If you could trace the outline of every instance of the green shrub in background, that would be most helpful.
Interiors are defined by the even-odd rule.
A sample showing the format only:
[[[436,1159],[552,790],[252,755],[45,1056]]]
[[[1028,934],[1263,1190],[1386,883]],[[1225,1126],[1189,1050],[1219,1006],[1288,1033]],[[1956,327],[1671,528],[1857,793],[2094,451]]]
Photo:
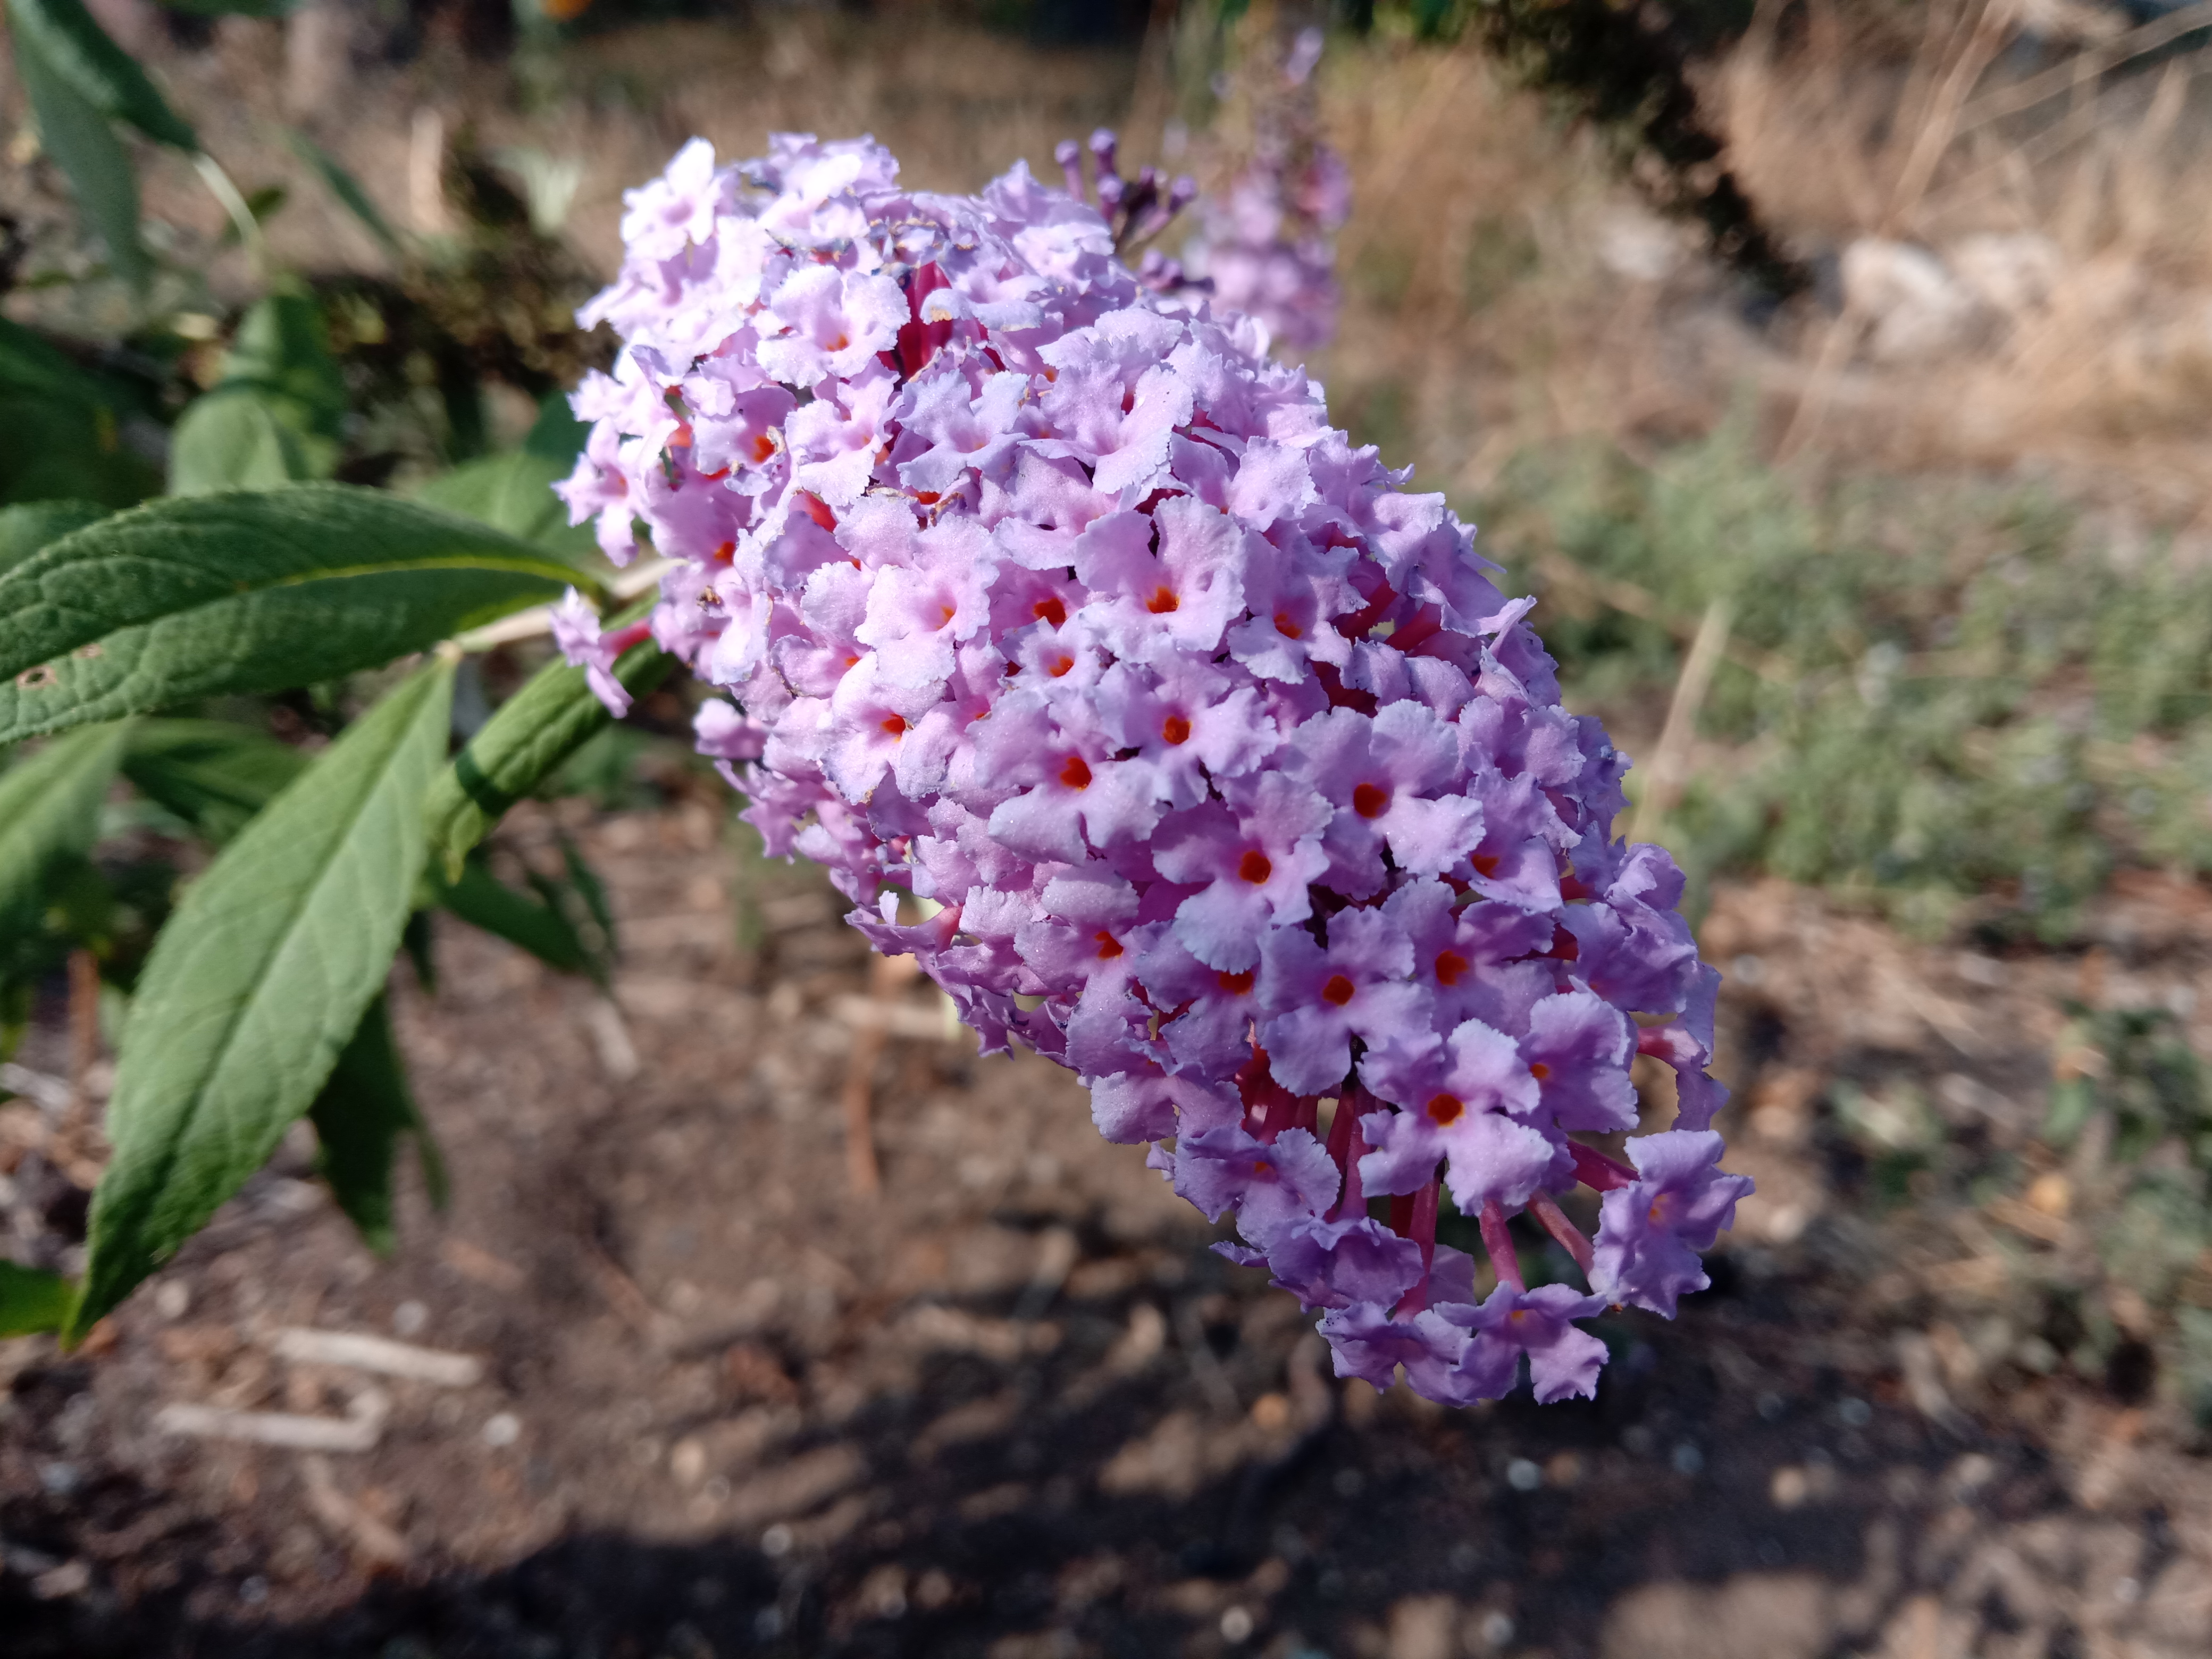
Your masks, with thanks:
[[[607,600],[615,574],[547,492],[572,466],[584,433],[552,392],[578,368],[572,271],[493,178],[458,179],[470,227],[444,246],[403,243],[349,178],[302,139],[302,155],[395,257],[398,282],[313,282],[270,266],[258,229],[282,191],[241,195],[144,73],[76,0],[4,0],[11,46],[46,154],[64,170],[104,260],[39,279],[118,299],[133,319],[122,345],[59,341],[0,320],[0,1060],[7,1060],[66,961],[74,1014],[97,1012],[118,1051],[104,1129],[113,1151],[94,1197],[80,1278],[0,1262],[0,1330],[82,1333],[194,1232],[306,1117],[334,1195],[374,1246],[390,1242],[392,1163],[403,1139],[421,1141],[434,1197],[441,1182],[393,1039],[384,995],[398,953],[429,978],[428,915],[439,909],[509,939],[560,969],[604,979],[613,933],[599,884],[572,847],[514,886],[495,876],[483,842],[516,800],[544,791],[611,721],[582,677],[511,618],[574,587]],[[158,257],[142,232],[127,129],[189,155],[252,252],[264,292],[222,330],[203,275]],[[493,453],[486,412],[489,380],[544,405],[526,438]],[[671,665],[648,641],[616,670],[641,695]]]
[[[2188,1412],[2201,1437],[2212,1442],[2212,1090],[2206,1066],[2187,1044],[2171,1009],[2142,1006],[2096,1009],[2073,1004],[2051,1046],[2051,1084],[2042,1122],[2025,1135],[1954,1132],[1912,1075],[1831,1084],[1825,1152],[1869,1207],[1910,1225],[1934,1225],[1953,1249],[1962,1233],[1974,1243],[1977,1263],[1999,1271],[1942,1291],[1935,1303],[1967,1331],[1984,1373],[2071,1371],[2135,1401],[2160,1392]]]
[[[2030,484],[1869,478],[1814,492],[1764,466],[1733,428],[1644,465],[1595,447],[1529,459],[1511,469],[1486,506],[1489,541],[1546,595],[1542,628],[1574,701],[1648,734],[1680,672],[1686,635],[1714,599],[1729,602],[1729,647],[1701,710],[1699,768],[1666,823],[1668,841],[1700,882],[1722,872],[1771,872],[1864,900],[1923,934],[1968,921],[1991,933],[2062,940],[2077,927],[2081,906],[2121,863],[2212,872],[2212,572],[2187,568],[2159,544],[2124,564],[2096,543],[2078,514]]]

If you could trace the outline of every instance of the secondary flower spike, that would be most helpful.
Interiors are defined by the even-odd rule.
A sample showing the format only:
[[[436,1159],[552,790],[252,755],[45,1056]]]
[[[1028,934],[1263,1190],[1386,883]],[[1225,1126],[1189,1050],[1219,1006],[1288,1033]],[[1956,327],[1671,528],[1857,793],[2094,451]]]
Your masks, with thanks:
[[[1613,840],[1626,764],[1596,721],[1561,709],[1553,665],[1457,518],[1330,424],[1318,385],[1266,357],[1266,330],[1210,296],[1141,282],[1099,209],[1017,167],[975,198],[906,191],[880,145],[779,135],[767,157],[720,167],[701,140],[628,201],[623,271],[582,314],[624,338],[613,374],[590,376],[574,401],[592,431],[563,496],[619,562],[646,537],[672,563],[650,626],[714,687],[696,727],[773,852],[822,860],[878,949],[915,956],[993,1052],[1018,1040],[1078,1072],[1109,1139],[1153,1143],[1150,1161],[1209,1217],[1234,1213],[1244,1243],[1224,1247],[1319,1311],[1340,1372],[1459,1404],[1504,1393],[1526,1369],[1540,1399],[1591,1393],[1606,1349],[1577,1324],[1618,1304],[1670,1314],[1749,1182],[1719,1170],[1721,1088],[1707,1076],[1716,984],[1677,908],[1682,878],[1662,850]],[[1509,1225],[1523,1209],[1591,1280],[1527,1287]],[[1642,1054],[1677,1075],[1675,1123],[1642,1138],[1629,1068]],[[571,605],[557,637],[612,700],[609,641]],[[1476,1221],[1490,1267],[1436,1237],[1447,1202]],[[1602,1194],[1594,1240],[1560,1206],[1582,1188]],[[1143,173],[1107,207],[1153,213]],[[1109,135],[1091,156],[1118,181]],[[1628,1133],[1626,1164],[1598,1142]]]

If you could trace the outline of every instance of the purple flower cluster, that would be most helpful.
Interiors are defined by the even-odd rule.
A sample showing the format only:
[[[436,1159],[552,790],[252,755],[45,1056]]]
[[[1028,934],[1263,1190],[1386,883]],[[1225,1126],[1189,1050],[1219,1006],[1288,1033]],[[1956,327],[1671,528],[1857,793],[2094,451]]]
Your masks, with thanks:
[[[1113,234],[1117,253],[1125,257],[1160,234],[1197,196],[1196,182],[1185,174],[1170,179],[1147,165],[1132,179],[1121,175],[1117,163],[1118,137],[1110,129],[1101,127],[1094,131],[1085,146],[1066,139],[1055,148],[1055,159],[1061,168],[1068,195],[1078,201],[1094,201]],[[1189,282],[1181,264],[1163,255],[1156,247],[1146,247],[1131,267],[1139,283],[1159,293],[1170,295],[1188,288],[1206,292],[1206,284]],[[1086,147],[1093,161],[1093,180],[1087,190],[1081,161]]]
[[[1321,30],[1309,27],[1297,35],[1281,67],[1279,86],[1257,100],[1251,156],[1218,197],[1209,196],[1200,205],[1201,234],[1185,252],[1193,276],[1206,283],[1221,304],[1254,317],[1268,328],[1272,338],[1296,349],[1316,349],[1334,337],[1340,294],[1334,273],[1334,240],[1350,214],[1350,176],[1340,157],[1322,139],[1310,81],[1323,47]]]
[[[1596,722],[1561,710],[1551,662],[1453,514],[1330,426],[1317,385],[1267,358],[1256,328],[1138,281],[1098,211],[1017,167],[973,198],[905,191],[881,147],[780,136],[768,158],[719,168],[701,141],[629,200],[623,270],[585,313],[623,335],[618,367],[575,395],[592,435],[564,496],[617,562],[631,557],[640,524],[672,565],[651,627],[661,643],[736,698],[702,708],[697,739],[742,791],[770,851],[822,860],[880,950],[914,953],[993,1052],[1016,1038],[1079,1073],[1109,1139],[1154,1144],[1150,1159],[1208,1217],[1235,1213],[1246,1260],[1318,1310],[1341,1372],[1460,1402],[1504,1393],[1526,1354],[1541,1399],[1591,1391],[1604,1349],[1572,1322],[1618,1303],[1671,1312],[1747,1182],[1718,1172],[1720,1087],[1706,1077],[1716,986],[1676,908],[1682,879],[1662,850],[1610,839],[1625,765]],[[1632,1169],[1583,1139],[1638,1128],[1630,1065],[1640,1052],[1675,1072],[1676,1127],[1628,1142]],[[1506,1223],[1523,1210],[1583,1265],[1590,1288],[1525,1287]],[[1444,1193],[1481,1227],[1497,1288],[1478,1296],[1474,1259],[1436,1240]],[[614,643],[564,614],[563,648],[604,670]],[[1604,1193],[1594,1241],[1555,1202],[1582,1184]]]

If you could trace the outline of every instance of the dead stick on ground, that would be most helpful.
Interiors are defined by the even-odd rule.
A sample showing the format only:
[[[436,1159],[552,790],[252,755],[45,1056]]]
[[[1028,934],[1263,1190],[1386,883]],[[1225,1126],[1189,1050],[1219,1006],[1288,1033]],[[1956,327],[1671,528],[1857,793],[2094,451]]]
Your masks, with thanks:
[[[891,1021],[888,1017],[853,1030],[842,1099],[846,1128],[848,1182],[855,1194],[870,1195],[880,1190],[880,1175],[872,1138],[872,1101],[874,1072],[888,1040]],[[888,1005],[898,996],[901,988],[918,972],[918,964],[911,956],[876,957],[871,962],[869,994],[872,1000]]]
[[[1865,317],[1848,306],[1826,325],[1814,365],[1808,374],[1789,424],[1775,449],[1776,464],[1787,465],[1814,440],[1826,416],[1830,398],[1864,326]]]
[[[1652,758],[1648,782],[1643,791],[1628,835],[1632,842],[1649,840],[1658,833],[1678,792],[1695,732],[1697,718],[1718,663],[1725,651],[1731,619],[1731,603],[1725,596],[1714,599],[1708,605],[1677,679],[1661,735]]]
[[[300,1468],[304,1492],[311,1511],[339,1539],[371,1566],[393,1568],[405,1566],[410,1555],[405,1541],[393,1528],[361,1506],[341,1490],[330,1462],[319,1453],[307,1453],[301,1460]]]
[[[99,1008],[100,983],[97,960],[90,950],[77,949],[68,958],[70,1054],[70,1099],[62,1133],[73,1136],[89,1117],[90,1105],[88,1077],[98,1056],[100,1038]]]

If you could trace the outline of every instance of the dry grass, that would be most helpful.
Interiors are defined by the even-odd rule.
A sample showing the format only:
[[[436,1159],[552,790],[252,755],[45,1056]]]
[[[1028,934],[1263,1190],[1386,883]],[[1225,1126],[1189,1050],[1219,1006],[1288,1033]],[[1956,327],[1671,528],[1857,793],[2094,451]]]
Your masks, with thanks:
[[[1339,253],[1346,297],[1340,341],[1314,361],[1340,416],[1433,488],[1477,494],[1528,445],[1594,434],[1638,448],[1703,432],[1751,397],[1766,446],[1836,468],[2034,465],[2087,494],[2121,499],[2154,522],[2191,523],[2212,500],[2212,238],[2201,52],[2104,80],[2075,70],[2122,62],[2173,32],[2134,30],[2039,71],[2022,59],[2014,17],[1978,0],[1931,6],[1917,34],[1869,32],[1866,8],[1820,0],[1786,40],[1763,24],[1710,78],[1735,168],[1776,226],[1817,259],[1870,237],[1923,245],[1954,263],[1972,238],[2032,236],[2049,258],[2002,303],[1984,301],[1940,349],[1878,352],[1878,317],[1808,304],[1763,332],[1746,324],[1730,288],[1696,257],[1693,236],[1646,213],[1599,137],[1566,122],[1474,50],[1337,42],[1321,73],[1324,122],[1353,169],[1356,208]],[[1154,159],[1176,92],[1164,52],[1040,51],[986,31],[900,16],[877,23],[796,9],[736,26],[691,23],[647,27],[572,43],[547,70],[489,70],[438,47],[406,69],[343,74],[333,98],[300,115],[403,226],[435,219],[410,158],[428,115],[489,150],[520,146],[580,172],[566,234],[592,268],[613,268],[622,195],[696,132],[728,155],[756,153],[771,129],[876,133],[923,185],[972,188],[1020,155],[1048,174],[1054,140],[1118,122],[1135,160]],[[302,72],[280,22],[227,18],[211,52],[161,54],[160,69],[241,180],[294,186],[271,239],[279,258],[314,268],[378,264],[377,250],[290,158],[274,127]],[[221,216],[173,161],[151,156],[149,200],[186,252],[210,249]],[[252,282],[234,255],[208,255],[219,292],[244,295]],[[1271,21],[1263,2],[1231,41],[1249,50]],[[1188,159],[1218,165],[1223,152],[1201,134]]]
[[[1928,247],[1962,273],[1979,250],[2008,246],[2017,281],[2010,293],[1982,293],[1949,343],[1935,349],[1884,354],[1874,349],[1881,319],[1856,302],[1767,380],[1791,409],[1792,447],[1820,447],[1893,465],[2044,464],[2091,494],[2130,495],[2153,516],[2179,524],[2204,514],[2212,493],[2212,235],[2205,179],[2207,52],[2144,61],[2190,21],[2212,25],[2212,4],[2124,34],[2038,70],[2013,17],[1992,3],[1931,7],[1926,34],[1903,57],[1855,51],[1832,4],[1814,5],[1802,33],[1785,42],[1763,27],[1714,76],[1711,90],[1730,138],[1732,162],[1767,216],[1804,247],[1840,251],[1862,238],[1893,239]]]
[[[1692,240],[1644,210],[1594,135],[1568,125],[1477,52],[1379,46],[1341,54],[1326,70],[1326,112],[1356,179],[1355,211],[1338,250],[1346,295],[1340,342],[1314,366],[1329,385],[1335,411],[1396,462],[1416,462],[1423,483],[1459,494],[1480,490],[1526,445],[1592,432],[1622,440],[1704,429],[1723,407],[1726,393],[1714,376],[1710,275],[1691,270]],[[1658,279],[1626,276],[1607,263],[1620,244],[1642,254]]]

